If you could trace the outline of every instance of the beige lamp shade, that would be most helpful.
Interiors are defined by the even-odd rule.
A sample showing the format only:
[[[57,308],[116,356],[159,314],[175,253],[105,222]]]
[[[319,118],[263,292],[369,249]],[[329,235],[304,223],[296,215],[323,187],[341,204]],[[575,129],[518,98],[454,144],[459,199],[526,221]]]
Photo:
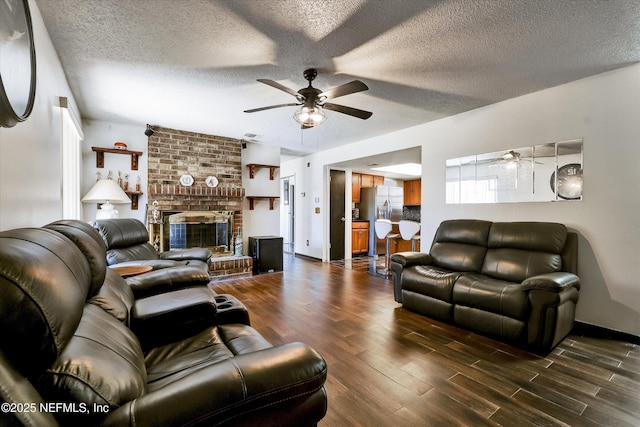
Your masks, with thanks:
[[[130,203],[131,201],[127,195],[118,185],[115,181],[108,179],[102,179],[97,181],[93,187],[89,191],[82,199],[81,201],[87,203],[102,203],[121,204]]]

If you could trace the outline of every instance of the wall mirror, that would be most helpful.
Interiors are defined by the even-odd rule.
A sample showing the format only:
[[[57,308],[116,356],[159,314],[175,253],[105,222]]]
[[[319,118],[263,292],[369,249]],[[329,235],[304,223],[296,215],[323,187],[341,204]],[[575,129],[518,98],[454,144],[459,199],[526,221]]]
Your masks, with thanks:
[[[583,139],[559,142],[449,159],[446,162],[446,204],[475,203],[541,202],[558,201],[582,201],[583,177]]]

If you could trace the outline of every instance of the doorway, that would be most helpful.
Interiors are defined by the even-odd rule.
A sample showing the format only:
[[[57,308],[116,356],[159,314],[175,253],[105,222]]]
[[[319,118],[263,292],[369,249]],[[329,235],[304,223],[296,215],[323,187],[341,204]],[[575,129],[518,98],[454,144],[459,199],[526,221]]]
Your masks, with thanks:
[[[281,177],[281,191],[282,209],[280,230],[282,230],[283,244],[283,251],[286,253],[294,253],[295,233],[295,176]]]
[[[330,170],[330,246],[329,261],[345,259],[345,192],[346,172],[338,170]]]

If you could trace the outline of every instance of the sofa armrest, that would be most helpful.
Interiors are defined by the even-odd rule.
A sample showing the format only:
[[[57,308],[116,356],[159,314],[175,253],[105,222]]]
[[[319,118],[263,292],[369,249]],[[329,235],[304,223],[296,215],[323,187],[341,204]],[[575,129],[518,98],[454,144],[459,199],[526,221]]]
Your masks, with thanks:
[[[557,272],[553,273],[548,273],[535,276],[525,279],[522,283],[523,290],[545,290],[555,292],[559,292],[571,287],[580,288],[580,280],[578,276],[572,273],[564,272]]]
[[[312,398],[318,393],[322,393],[327,374],[327,362],[314,350],[303,343],[292,343],[240,355],[206,366],[163,387],[152,391],[110,412],[104,420],[103,426],[116,426],[127,425],[134,419],[137,427],[154,426],[180,426],[189,421],[198,421],[202,424],[221,424],[239,422],[246,416],[259,416],[261,411],[273,411],[279,407],[283,408],[283,417],[298,406],[304,408],[306,414],[296,414],[300,421],[299,425],[314,424],[326,414],[326,398],[319,401]],[[299,405],[311,398],[315,405]]]
[[[216,325],[217,305],[214,292],[207,287],[201,286],[164,293],[136,300],[131,310],[131,316],[130,320],[131,328],[141,343],[143,349],[157,347],[180,340],[188,336],[194,335],[208,327]]]
[[[131,288],[136,299],[142,298],[170,291],[196,286],[206,286],[210,280],[209,274],[201,268],[197,267],[183,266],[178,266],[156,270],[136,276],[130,277],[126,279]]]
[[[161,259],[170,260],[184,261],[189,260],[199,260],[208,263],[212,255],[211,250],[206,248],[191,248],[185,249],[174,250],[162,252],[158,255]]]
[[[391,261],[400,264],[404,268],[414,265],[427,265],[432,263],[432,258],[430,254],[419,252],[398,252],[391,255]]]

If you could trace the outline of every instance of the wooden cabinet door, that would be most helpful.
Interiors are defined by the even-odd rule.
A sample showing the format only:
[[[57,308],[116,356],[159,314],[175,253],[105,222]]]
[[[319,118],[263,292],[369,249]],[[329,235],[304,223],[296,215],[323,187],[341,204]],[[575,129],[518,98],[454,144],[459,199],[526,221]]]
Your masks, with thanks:
[[[352,228],[352,254],[360,254],[368,252],[369,234],[369,228],[368,223],[364,222],[354,222]]]
[[[373,185],[375,186],[380,185],[384,185],[384,176],[380,176],[374,175],[373,178]]]
[[[421,180],[410,180],[408,181],[404,181],[404,205],[421,205]]]
[[[359,173],[352,173],[352,203],[359,203],[360,201],[361,179],[361,174]]]
[[[374,185],[374,179],[373,175],[363,174],[361,176],[361,188],[366,188],[373,187]]]

